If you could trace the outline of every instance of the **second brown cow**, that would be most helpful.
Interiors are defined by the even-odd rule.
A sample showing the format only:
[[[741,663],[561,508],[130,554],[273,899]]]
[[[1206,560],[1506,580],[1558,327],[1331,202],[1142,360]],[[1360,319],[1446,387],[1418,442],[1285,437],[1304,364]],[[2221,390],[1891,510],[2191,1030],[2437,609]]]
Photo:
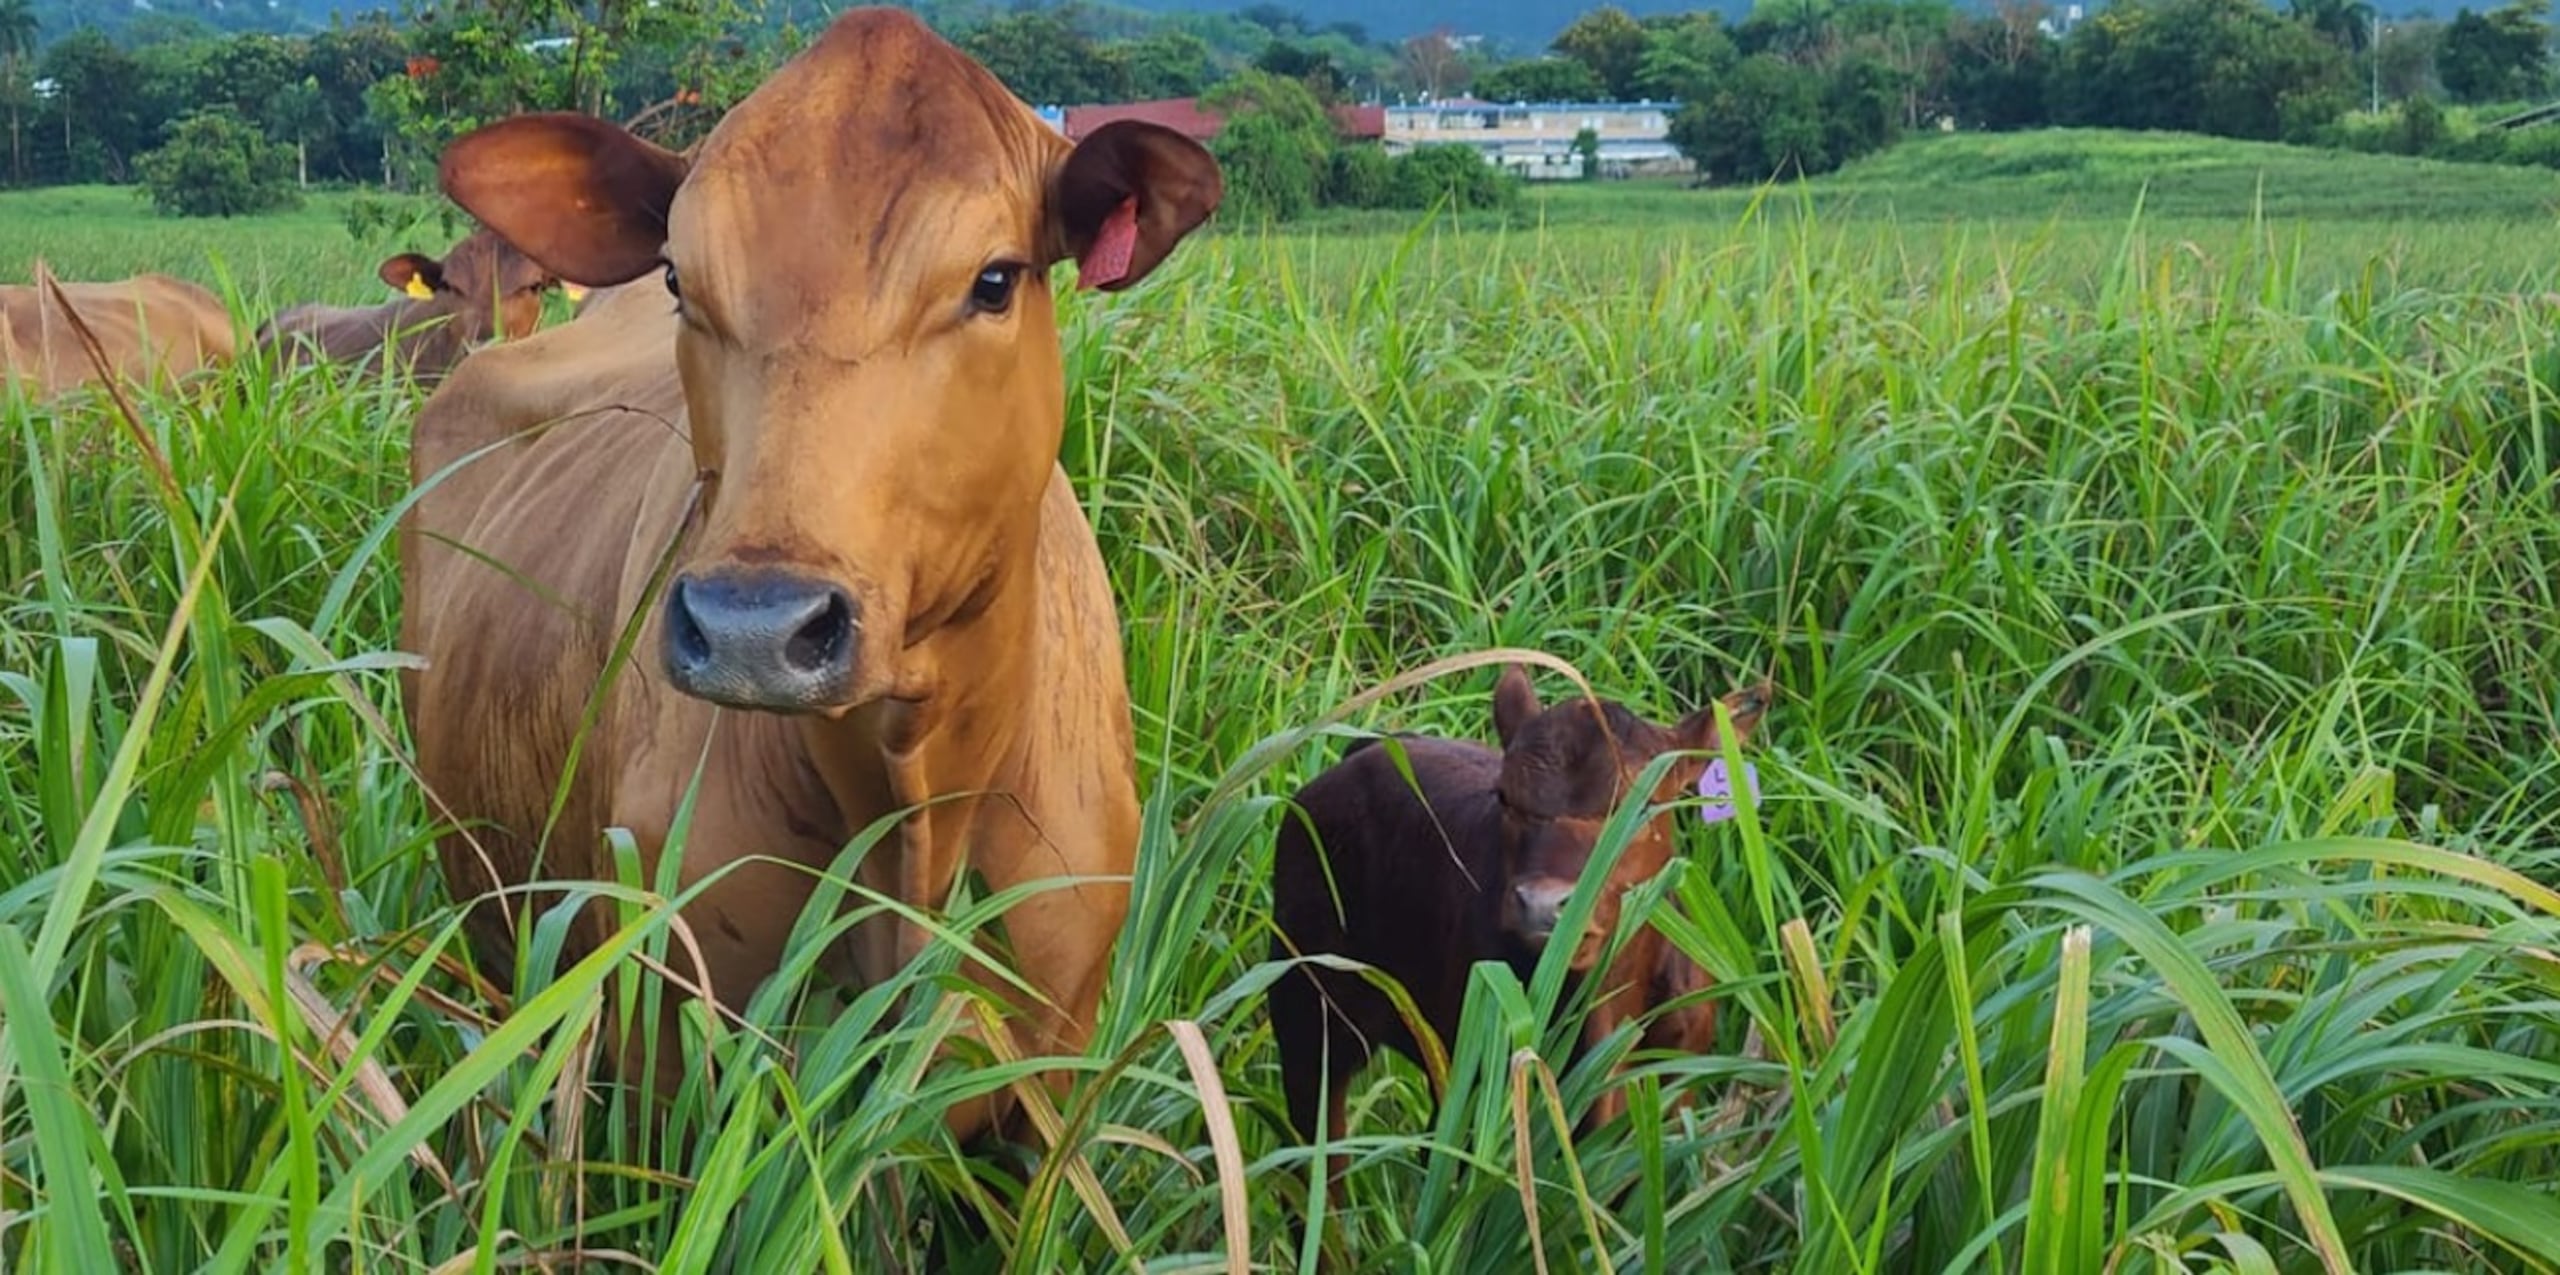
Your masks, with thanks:
[[[422,383],[436,383],[473,349],[494,339],[515,341],[535,332],[541,320],[544,294],[562,281],[489,229],[480,228],[454,245],[441,259],[405,252],[384,260],[378,277],[402,296],[378,305],[355,307],[303,304],[284,309],[257,332],[257,344],[276,351],[280,366],[290,367],[316,360],[353,364],[367,375],[378,370],[387,351],[395,367]]]
[[[0,286],[0,391],[17,382],[38,402],[102,380],[62,303],[66,301],[99,344],[110,377],[127,384],[164,387],[235,357],[236,341],[230,315],[221,298],[200,284],[163,274],[145,273],[114,281],[89,282],[58,281],[61,295],[36,284]]]
[[[1579,697],[1542,708],[1524,670],[1514,665],[1497,683],[1493,715],[1500,748],[1465,740],[1398,735],[1405,763],[1368,740],[1299,790],[1279,829],[1274,862],[1274,960],[1327,953],[1371,965],[1398,981],[1433,1032],[1446,1042],[1458,1027],[1471,968],[1479,960],[1502,960],[1529,979],[1611,816],[1658,755],[1721,747],[1712,705],[1666,728],[1609,701]],[[1313,1135],[1320,1102],[1329,1139],[1345,1136],[1345,1084],[1382,1048],[1423,1063],[1419,1045],[1388,997],[1358,973],[1309,965],[1285,975],[1270,991],[1270,1007],[1291,1119],[1301,1137]],[[1646,1010],[1707,986],[1705,973],[1649,927],[1620,947],[1581,1036],[1585,1049]],[[1622,893],[1665,867],[1673,850],[1665,814],[1640,824],[1605,883],[1569,962],[1577,979],[1589,977],[1618,921]],[[1643,1046],[1696,1051],[1712,1041],[1713,1006],[1701,1001],[1676,1007],[1650,1024]],[[1723,699],[1740,743],[1757,726],[1772,696],[1765,684]],[[1649,800],[1666,800],[1697,784],[1708,757],[1677,759]],[[1613,1092],[1596,1115],[1604,1119],[1619,1107]]]

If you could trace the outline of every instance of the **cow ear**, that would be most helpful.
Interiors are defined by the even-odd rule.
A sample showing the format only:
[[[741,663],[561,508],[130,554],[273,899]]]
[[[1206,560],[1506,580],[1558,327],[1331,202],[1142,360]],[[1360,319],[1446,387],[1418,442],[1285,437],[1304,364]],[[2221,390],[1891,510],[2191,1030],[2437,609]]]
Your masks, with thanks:
[[[556,276],[590,286],[612,286],[639,277],[662,259],[669,210],[686,173],[686,160],[612,124],[578,113],[552,112],[513,117],[462,136],[446,148],[439,163],[440,189],[482,224]]]
[[[1731,719],[1737,745],[1747,744],[1766,712],[1774,696],[1774,686],[1763,684],[1729,694],[1720,701]],[[1685,717],[1674,731],[1676,746],[1684,750],[1712,751],[1721,747],[1714,706],[1708,706]]]
[[[1507,666],[1498,681],[1494,694],[1494,721],[1497,739],[1507,749],[1521,728],[1541,711],[1541,704],[1524,669],[1517,664]]]
[[[1174,130],[1150,122],[1124,120],[1105,125],[1074,146],[1053,181],[1051,200],[1053,247],[1050,263],[1072,256],[1079,264],[1079,285],[1114,292],[1140,282],[1168,257],[1183,238],[1209,218],[1223,198],[1223,177],[1219,165],[1205,148]]]
[[[445,286],[440,262],[416,253],[402,253],[386,259],[379,268],[379,277],[390,287],[414,297],[423,298]]]

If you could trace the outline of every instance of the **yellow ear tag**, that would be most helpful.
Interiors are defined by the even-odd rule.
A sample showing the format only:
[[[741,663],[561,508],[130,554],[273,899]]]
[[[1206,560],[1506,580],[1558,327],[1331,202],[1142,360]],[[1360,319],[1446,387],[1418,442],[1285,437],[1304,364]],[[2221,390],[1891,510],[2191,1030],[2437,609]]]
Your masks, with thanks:
[[[403,288],[404,292],[409,296],[420,299],[428,299],[433,295],[432,289],[419,277],[413,274]]]

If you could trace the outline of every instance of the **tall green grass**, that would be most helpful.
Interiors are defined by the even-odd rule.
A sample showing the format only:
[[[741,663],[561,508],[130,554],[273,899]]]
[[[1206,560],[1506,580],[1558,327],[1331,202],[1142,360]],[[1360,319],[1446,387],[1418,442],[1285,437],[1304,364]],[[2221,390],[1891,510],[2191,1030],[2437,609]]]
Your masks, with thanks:
[[[13,457],[0,490],[0,1253],[21,1269],[251,1270],[487,1270],[539,1261],[676,1270],[1312,1269],[1797,1271],[2552,1270],[2560,1250],[2560,956],[2550,848],[2560,785],[2552,269],[2539,261],[2483,272],[2448,231],[2351,241],[2263,224],[2161,234],[2141,222],[1926,231],[1787,214],[1658,231],[1417,230],[1394,237],[1208,237],[1133,295],[1070,297],[1068,468],[1096,521],[1122,605],[1147,807],[1135,907],[1083,1079],[1024,1156],[950,1147],[938,1113],[1032,1064],[933,1052],[983,1010],[949,975],[1005,898],[958,899],[920,965],[883,989],[824,988],[806,965],[832,921],[804,918],[785,977],[685,1043],[694,1076],[661,1129],[593,1074],[608,999],[655,994],[649,961],[679,964],[666,892],[629,869],[612,948],[508,996],[467,969],[398,722],[394,548],[410,399],[377,383],[248,367],[201,393],[151,399],[134,438],[101,406],[0,409]],[[1316,1152],[1288,1140],[1267,1022],[1267,847],[1280,801],[1340,748],[1320,724],[1489,733],[1489,668],[1398,677],[1501,646],[1546,651],[1656,717],[1766,674],[1782,695],[1753,751],[1765,798],[1713,828],[1680,810],[1684,854],[1635,907],[1716,975],[1726,1033],[1710,1055],[1641,1059],[1627,1119],[1566,1140],[1625,1046],[1559,1072],[1577,1012],[1555,975],[1480,970],[1437,1112],[1416,1069],[1388,1062],[1354,1082],[1350,1175],[1308,1226]]]

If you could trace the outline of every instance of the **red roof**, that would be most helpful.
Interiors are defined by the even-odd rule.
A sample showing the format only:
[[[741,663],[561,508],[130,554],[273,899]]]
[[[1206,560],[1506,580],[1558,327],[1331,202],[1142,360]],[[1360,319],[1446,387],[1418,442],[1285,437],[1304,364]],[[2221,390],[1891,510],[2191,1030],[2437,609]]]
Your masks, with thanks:
[[[1383,139],[1386,129],[1386,111],[1384,105],[1347,105],[1332,108],[1329,112],[1340,135],[1345,138],[1364,140]]]
[[[1139,120],[1167,127],[1196,141],[1205,141],[1215,136],[1223,124],[1222,117],[1201,111],[1195,98],[1177,98],[1123,104],[1072,106],[1065,111],[1064,134],[1070,141],[1079,141],[1105,125],[1124,120]]]
[[[1124,120],[1139,120],[1165,126],[1198,142],[1212,139],[1222,128],[1223,117],[1201,109],[1196,98],[1177,98],[1118,104],[1070,106],[1064,111],[1063,134],[1071,141],[1079,141],[1107,124]],[[1353,139],[1379,139],[1385,133],[1385,110],[1382,105],[1336,106],[1328,111],[1340,136]]]

